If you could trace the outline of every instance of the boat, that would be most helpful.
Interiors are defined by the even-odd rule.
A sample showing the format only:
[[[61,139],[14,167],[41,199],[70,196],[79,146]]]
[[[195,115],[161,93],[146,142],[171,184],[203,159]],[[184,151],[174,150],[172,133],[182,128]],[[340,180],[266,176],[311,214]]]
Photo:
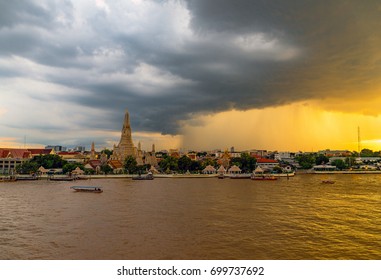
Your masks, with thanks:
[[[333,184],[336,182],[332,180],[323,180],[322,183],[325,184]]]
[[[140,175],[134,176],[133,175],[132,180],[153,180],[154,178],[153,174],[150,171],[147,175],[143,175],[139,174]]]
[[[252,180],[256,180],[269,181],[273,181],[278,179],[278,178],[272,175],[263,174],[259,175],[255,174],[252,174],[251,177]]]
[[[251,174],[233,174],[229,176],[231,180],[232,179],[249,179],[251,178]]]
[[[218,177],[218,179],[224,179],[225,175],[224,177],[224,174],[219,174]]]
[[[295,172],[293,171],[294,172],[282,173],[272,173],[271,175],[275,177],[288,177],[286,178],[290,177],[294,177],[295,176]]]
[[[16,181],[16,177],[12,176],[3,176],[1,177],[0,178],[0,182],[12,182]]]
[[[24,181],[27,180],[38,180],[38,177],[35,175],[17,175],[16,178],[16,180],[21,180],[19,181],[24,180]]]
[[[103,191],[104,190],[100,187],[92,186],[74,186],[70,187],[70,188],[77,192],[87,192],[98,193],[102,193]]]
[[[268,174],[264,173],[264,170],[259,166],[258,166],[251,175],[251,179],[254,180],[269,181],[273,181],[278,179],[279,178],[273,175],[275,174]]]
[[[75,179],[78,180],[89,180],[90,178],[89,177],[81,176],[76,176]]]

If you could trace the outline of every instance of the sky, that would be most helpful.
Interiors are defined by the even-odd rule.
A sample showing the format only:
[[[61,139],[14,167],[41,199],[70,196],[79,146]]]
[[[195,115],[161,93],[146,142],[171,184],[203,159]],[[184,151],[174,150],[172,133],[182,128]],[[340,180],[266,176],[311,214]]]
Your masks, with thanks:
[[[360,127],[361,148],[381,150],[381,3],[377,1],[338,0],[334,1],[284,0],[108,0],[24,0],[12,1],[0,0],[0,147],[39,147],[47,145],[82,146],[89,148],[93,140],[98,149],[111,147],[119,141],[125,109],[129,110],[134,144],[141,142],[143,148],[149,150],[154,143],[157,149],[177,148],[199,150],[235,148],[235,150],[260,149],[284,151],[317,151],[323,149],[358,149],[358,127]]]

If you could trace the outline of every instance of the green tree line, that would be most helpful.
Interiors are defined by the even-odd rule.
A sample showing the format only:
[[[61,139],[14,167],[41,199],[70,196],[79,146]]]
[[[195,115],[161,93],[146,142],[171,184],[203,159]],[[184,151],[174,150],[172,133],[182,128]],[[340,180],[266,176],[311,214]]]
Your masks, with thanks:
[[[179,158],[174,157],[164,154],[162,159],[159,164],[159,168],[161,172],[168,172],[187,173],[185,172],[197,173],[201,172],[206,166],[210,165],[218,169],[217,159],[206,158],[201,161],[195,161],[184,155]],[[242,172],[251,172],[255,169],[256,163],[256,159],[251,157],[246,153],[242,153],[240,158],[232,158],[230,164],[232,165],[236,165],[241,168]],[[143,172],[151,167],[148,165],[138,166],[136,160],[132,156],[128,156],[124,163],[124,167],[127,173],[134,173]]]

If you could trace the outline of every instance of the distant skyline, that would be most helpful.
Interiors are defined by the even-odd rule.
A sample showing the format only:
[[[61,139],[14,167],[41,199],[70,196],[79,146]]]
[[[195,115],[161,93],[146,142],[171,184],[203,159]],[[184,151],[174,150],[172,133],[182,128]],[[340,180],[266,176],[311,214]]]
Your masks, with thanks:
[[[118,143],[125,109],[129,109],[134,143],[141,142],[144,149],[149,150],[153,143],[159,149],[181,148],[203,150],[234,147],[238,150],[259,149],[286,151],[315,151],[325,149],[340,149],[357,150],[357,126],[361,127],[361,147],[381,151],[381,81],[380,77],[381,69],[381,2],[374,0],[365,1],[347,0],[328,1],[280,0],[134,0],[118,1],[96,0],[92,1],[21,0],[0,2],[0,147],[23,147],[26,140],[28,146],[62,145],[70,147],[80,145],[88,147],[94,141],[98,149]]]

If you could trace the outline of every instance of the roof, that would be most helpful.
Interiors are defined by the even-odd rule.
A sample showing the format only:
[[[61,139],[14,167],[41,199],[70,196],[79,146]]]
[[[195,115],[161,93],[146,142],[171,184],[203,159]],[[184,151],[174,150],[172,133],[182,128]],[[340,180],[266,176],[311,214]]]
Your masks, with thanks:
[[[262,168],[258,166],[254,171],[254,173],[263,173],[264,172]]]
[[[40,166],[38,170],[39,171],[43,173],[45,173],[49,171],[49,169],[46,169],[42,166]]]
[[[76,169],[71,172],[73,173],[78,174],[82,174],[85,172],[78,167]]]
[[[24,158],[22,159],[30,158],[31,154],[31,152],[26,149],[13,149],[3,148],[5,149],[0,149],[0,157],[3,158]]]
[[[226,170],[222,165],[218,168],[218,172],[225,172]]]
[[[257,161],[257,163],[278,163],[278,161],[276,160],[264,158],[258,158]]]
[[[7,158],[9,154],[9,150],[1,149],[0,150],[0,158]]]
[[[215,172],[216,170],[213,166],[209,165],[207,166],[202,170],[205,171],[211,171]]]
[[[123,168],[123,164],[118,160],[111,160],[108,162],[111,167],[115,169],[122,168]]]
[[[155,174],[158,174],[159,173],[157,169],[153,166],[150,166],[152,167],[148,170],[151,172]]]
[[[102,165],[102,162],[99,160],[89,160],[88,163],[91,167],[95,169],[97,167]]]
[[[82,153],[78,152],[72,152],[62,151],[64,152],[60,152],[57,154],[62,156],[63,155],[77,155]]]
[[[241,170],[238,166],[234,165],[230,167],[228,171],[230,172],[234,171],[233,172],[237,171],[241,171]]]

